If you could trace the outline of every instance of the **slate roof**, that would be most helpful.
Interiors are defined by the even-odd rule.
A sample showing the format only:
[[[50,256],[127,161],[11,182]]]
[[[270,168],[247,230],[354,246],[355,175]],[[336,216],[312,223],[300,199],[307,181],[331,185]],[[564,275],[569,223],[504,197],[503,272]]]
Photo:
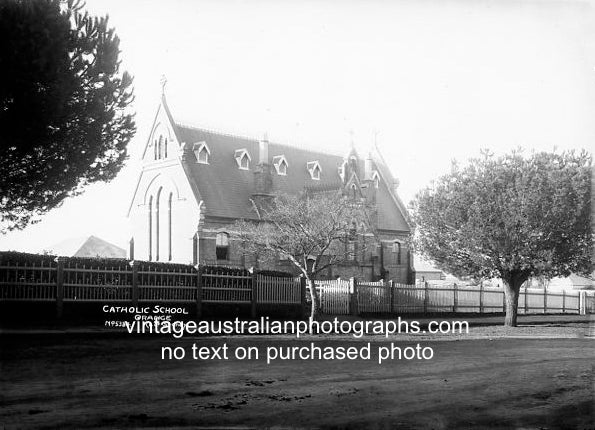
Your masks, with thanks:
[[[182,145],[206,142],[210,150],[209,164],[199,164],[192,153],[187,155],[182,163],[197,201],[204,201],[207,216],[225,218],[233,220],[242,218],[249,219],[256,219],[251,199],[255,191],[254,180],[254,169],[260,160],[259,143],[256,139],[217,132],[176,123],[164,99],[163,105],[173,127],[178,141]],[[305,189],[337,189],[343,185],[338,170],[347,157],[273,142],[268,143],[268,160],[272,170],[272,193],[278,192],[292,194],[300,193]],[[392,189],[394,179],[379,153],[373,160],[383,180],[377,196],[378,210],[378,228],[384,230],[409,231],[406,209]],[[235,159],[236,150],[245,148],[251,156],[250,170],[239,169]],[[284,155],[288,165],[286,176],[278,175],[272,165],[273,157]],[[307,162],[318,161],[321,169],[320,180],[312,179],[307,168]],[[365,162],[363,158],[358,157],[359,180],[363,179]],[[353,148],[348,155],[357,154]]]
[[[185,162],[189,172],[196,182],[200,195],[205,203],[208,215],[229,218],[255,218],[250,199],[254,191],[254,168],[260,159],[259,142],[255,139],[223,134],[203,129],[176,124],[177,134],[181,142],[191,144],[205,140],[211,151],[208,165],[197,163],[193,156],[188,156]],[[341,180],[338,173],[338,168],[343,162],[343,156],[308,150],[278,143],[269,142],[268,160],[271,165],[274,156],[284,155],[288,163],[286,176],[278,175],[273,166],[272,175],[272,193],[279,192],[292,194],[301,192],[306,188],[337,188],[341,186]],[[246,148],[252,159],[249,170],[238,169],[234,155],[236,150]],[[320,180],[312,179],[307,169],[307,162],[318,161],[321,168]],[[363,161],[360,161],[360,169],[363,169]]]

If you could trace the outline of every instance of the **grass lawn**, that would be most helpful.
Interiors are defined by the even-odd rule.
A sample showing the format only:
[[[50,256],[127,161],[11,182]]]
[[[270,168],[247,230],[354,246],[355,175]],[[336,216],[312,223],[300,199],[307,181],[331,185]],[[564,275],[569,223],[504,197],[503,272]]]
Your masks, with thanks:
[[[595,429],[595,344],[592,338],[578,337],[562,326],[536,328],[528,326],[511,333],[499,327],[473,329],[478,335],[472,338],[456,337],[442,339],[405,337],[385,341],[376,336],[354,341],[350,336],[338,338],[313,336],[300,341],[287,337],[186,338],[179,340],[163,337],[94,334],[2,335],[0,428],[26,428],[219,427],[233,427],[414,428],[452,429],[500,428]],[[289,347],[306,345],[313,341],[320,346],[361,346],[370,341],[372,351],[393,341],[402,348],[420,343],[433,349],[434,357],[430,360],[391,360],[377,365],[377,360],[305,361],[276,361],[268,365],[265,360],[199,360],[161,361],[160,347],[166,345],[219,347],[225,342],[229,348],[256,346],[263,353],[268,346]],[[550,338],[534,338],[550,333]]]

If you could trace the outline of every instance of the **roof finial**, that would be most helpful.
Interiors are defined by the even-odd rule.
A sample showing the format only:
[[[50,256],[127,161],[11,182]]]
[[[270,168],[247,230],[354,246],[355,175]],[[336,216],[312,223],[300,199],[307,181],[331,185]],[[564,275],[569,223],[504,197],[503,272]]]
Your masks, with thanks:
[[[165,87],[167,83],[167,79],[165,75],[166,74],[162,74],[160,79],[161,89],[161,95],[164,96],[165,94]]]
[[[350,140],[350,145],[351,149],[354,149],[355,145],[354,140],[354,130],[352,129],[349,130]]]

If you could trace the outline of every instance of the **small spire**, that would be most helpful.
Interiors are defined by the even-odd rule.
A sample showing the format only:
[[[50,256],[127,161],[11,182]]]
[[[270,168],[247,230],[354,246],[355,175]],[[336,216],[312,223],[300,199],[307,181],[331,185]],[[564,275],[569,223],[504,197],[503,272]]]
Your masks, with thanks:
[[[352,129],[349,130],[350,140],[350,148],[353,150],[355,148],[354,135],[354,130]]]
[[[161,95],[164,96],[165,96],[165,88],[167,83],[167,79],[165,75],[166,74],[162,74],[161,79],[160,77],[161,91]]]

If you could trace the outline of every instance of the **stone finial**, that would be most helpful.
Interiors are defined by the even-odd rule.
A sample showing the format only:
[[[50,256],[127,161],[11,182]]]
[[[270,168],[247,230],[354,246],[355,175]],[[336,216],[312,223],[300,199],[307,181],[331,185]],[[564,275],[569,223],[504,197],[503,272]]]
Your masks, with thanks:
[[[166,74],[162,74],[160,79],[161,89],[161,95],[164,96],[165,94],[165,88],[167,83],[167,79],[165,75]]]

